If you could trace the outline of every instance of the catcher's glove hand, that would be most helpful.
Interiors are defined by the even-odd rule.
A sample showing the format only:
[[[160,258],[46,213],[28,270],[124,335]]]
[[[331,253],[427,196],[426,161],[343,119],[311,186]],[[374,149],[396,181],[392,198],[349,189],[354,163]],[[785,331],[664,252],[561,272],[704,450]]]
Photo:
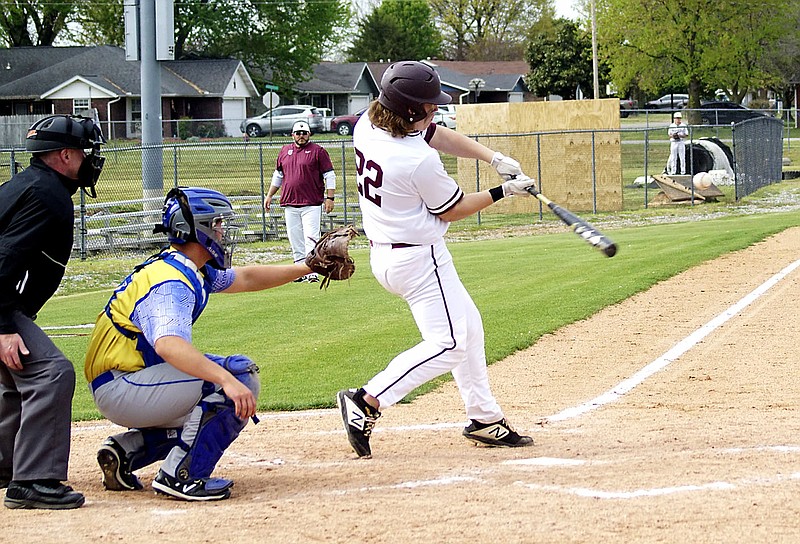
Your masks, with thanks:
[[[348,246],[351,239],[358,235],[353,225],[339,227],[325,234],[306,257],[305,264],[314,272],[324,277],[320,285],[320,289],[327,287],[331,280],[342,280],[349,279],[355,271],[355,265],[353,260],[349,255]]]

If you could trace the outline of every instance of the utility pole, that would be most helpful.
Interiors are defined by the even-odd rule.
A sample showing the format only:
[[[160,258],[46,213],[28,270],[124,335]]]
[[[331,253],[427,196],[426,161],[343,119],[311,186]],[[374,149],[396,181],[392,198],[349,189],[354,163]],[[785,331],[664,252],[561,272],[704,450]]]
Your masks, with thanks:
[[[592,40],[592,53],[593,75],[593,99],[599,99],[599,85],[598,52],[597,38],[596,19],[596,0],[591,0],[591,18]]]
[[[174,60],[174,0],[126,0],[125,7],[126,42],[126,60],[140,60],[142,147],[142,186],[146,209],[157,210],[161,208],[161,200],[164,196],[163,177],[163,149],[161,91],[161,73],[160,60]]]

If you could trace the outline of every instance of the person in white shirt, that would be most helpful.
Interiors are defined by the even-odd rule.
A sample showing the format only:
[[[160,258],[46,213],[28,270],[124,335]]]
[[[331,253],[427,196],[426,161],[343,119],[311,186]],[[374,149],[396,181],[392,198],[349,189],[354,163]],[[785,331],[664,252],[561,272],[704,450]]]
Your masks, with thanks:
[[[688,128],[682,124],[682,113],[676,112],[673,116],[673,123],[669,126],[668,133],[670,140],[670,154],[667,165],[667,174],[678,174],[678,169],[680,169],[680,174],[684,176],[687,172],[685,158],[685,141],[689,135]]]
[[[370,263],[374,276],[386,290],[401,297],[408,303],[423,340],[395,357],[386,368],[361,388],[338,391],[337,400],[350,444],[359,457],[371,457],[370,435],[380,411],[395,404],[415,388],[447,372],[451,371],[462,397],[470,423],[462,433],[467,439],[493,446],[517,447],[531,445],[534,440],[513,430],[491,392],[487,372],[482,321],[478,309],[461,282],[443,238],[450,223],[472,215],[507,195],[530,196],[525,189],[536,182],[523,174],[518,162],[450,129],[431,123],[438,106],[450,103],[451,97],[442,91],[437,72],[422,62],[404,61],[391,64],[382,77],[380,97],[373,102],[354,128],[354,147],[359,198],[364,231],[371,243]],[[447,173],[438,152],[489,162],[505,181],[490,190],[466,194]]]

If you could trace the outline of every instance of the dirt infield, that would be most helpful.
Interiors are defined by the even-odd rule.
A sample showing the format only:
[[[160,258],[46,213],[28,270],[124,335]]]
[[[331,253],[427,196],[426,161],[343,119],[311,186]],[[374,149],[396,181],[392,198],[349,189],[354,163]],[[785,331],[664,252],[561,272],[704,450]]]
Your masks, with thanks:
[[[800,268],[786,270],[800,259],[800,226],[754,246],[701,265],[586,320],[564,328],[489,368],[494,391],[517,428],[532,433],[537,445],[528,449],[477,448],[459,436],[464,423],[463,406],[452,382],[410,404],[386,409],[372,438],[374,459],[358,461],[350,450],[335,410],[262,415],[262,424],[248,427],[222,460],[215,474],[237,481],[230,501],[190,504],[154,495],[148,488],[156,467],[140,472],[148,490],[123,494],[103,491],[94,457],[98,444],[117,428],[104,421],[75,425],[69,482],[88,497],[83,509],[65,512],[0,510],[0,524],[4,542],[298,542],[626,542],[797,542],[800,538],[800,441],[797,435],[800,398],[798,324],[800,320]]]

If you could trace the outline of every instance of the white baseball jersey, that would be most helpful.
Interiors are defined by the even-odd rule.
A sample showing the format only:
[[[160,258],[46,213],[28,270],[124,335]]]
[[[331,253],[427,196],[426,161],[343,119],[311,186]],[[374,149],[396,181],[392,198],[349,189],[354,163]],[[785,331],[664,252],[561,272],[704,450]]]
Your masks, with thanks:
[[[668,135],[671,140],[682,143],[684,138],[688,137],[688,127],[682,124],[672,123],[668,128]],[[677,135],[681,137],[680,141],[672,139]]]
[[[357,123],[354,132],[354,141],[359,197],[364,230],[371,241],[370,260],[373,275],[386,290],[403,298],[408,303],[423,339],[419,344],[395,356],[386,368],[364,385],[364,390],[379,401],[381,409],[393,405],[422,384],[449,371],[457,382],[469,419],[487,423],[501,420],[505,417],[490,389],[486,364],[483,327],[480,313],[460,280],[444,239],[449,223],[437,217],[458,203],[465,196],[457,183],[447,174],[437,151],[428,144],[437,127],[433,124],[423,133],[394,138],[386,131],[373,126],[365,113]]]
[[[420,245],[432,244],[441,239],[447,231],[449,224],[436,215],[446,212],[462,198],[464,193],[456,182],[447,173],[437,151],[427,143],[435,130],[436,125],[431,125],[427,132],[403,137],[392,137],[390,133],[373,126],[366,113],[356,125],[354,131],[354,142],[359,199],[364,231],[370,240],[377,243],[402,243]]]

